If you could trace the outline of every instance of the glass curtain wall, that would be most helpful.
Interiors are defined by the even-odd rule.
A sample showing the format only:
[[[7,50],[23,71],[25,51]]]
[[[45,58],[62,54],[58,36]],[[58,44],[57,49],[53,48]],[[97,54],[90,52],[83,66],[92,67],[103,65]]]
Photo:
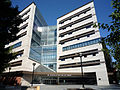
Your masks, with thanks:
[[[56,71],[56,59],[57,61],[56,52],[57,54],[56,49],[57,51],[56,45],[50,45],[48,46],[43,46],[42,49],[41,62],[42,64]]]
[[[56,30],[57,32],[57,27],[55,26],[44,26],[47,24],[43,24],[41,21],[43,20],[38,17],[37,18],[37,14],[35,14],[34,23],[32,36],[31,43],[30,53],[29,58],[33,60],[37,61],[46,66],[54,70],[55,72],[56,70],[56,66],[57,54],[56,50],[57,52],[56,43],[57,34]]]
[[[57,48],[56,44],[57,38],[56,40],[57,36],[57,32],[55,31],[57,31],[57,27],[55,26],[45,26],[47,27],[42,27],[38,28],[41,29],[37,31],[42,31],[41,36],[41,43],[42,47],[41,56],[41,63],[46,66],[56,71],[56,67],[57,57]]]
[[[32,33],[31,44],[29,58],[36,61],[41,62],[41,53],[42,49],[41,42],[41,32],[38,32],[38,27],[47,26],[46,22],[45,21],[41,15],[38,9],[36,8],[35,14],[34,15],[33,28]]]

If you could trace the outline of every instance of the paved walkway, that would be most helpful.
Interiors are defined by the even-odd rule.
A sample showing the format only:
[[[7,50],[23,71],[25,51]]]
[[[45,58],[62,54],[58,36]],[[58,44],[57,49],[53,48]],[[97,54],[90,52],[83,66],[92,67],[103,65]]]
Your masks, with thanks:
[[[83,86],[79,85],[40,85],[40,90],[67,90],[69,88],[80,88]],[[96,90],[120,90],[120,85],[115,85],[105,86],[101,86],[89,85],[85,85],[86,88],[92,88]]]

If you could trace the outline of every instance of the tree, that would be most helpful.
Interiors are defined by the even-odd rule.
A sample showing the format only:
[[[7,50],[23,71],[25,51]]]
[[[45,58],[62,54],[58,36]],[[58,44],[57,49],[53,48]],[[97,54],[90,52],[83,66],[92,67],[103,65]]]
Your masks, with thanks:
[[[101,41],[103,48],[103,53],[104,51],[105,60],[108,73],[109,71],[110,73],[113,69],[112,64],[112,59],[109,53],[109,49],[107,48],[105,43],[103,39],[102,42]]]
[[[18,39],[17,33],[19,32],[19,27],[18,27],[22,21],[21,17],[18,15],[19,13],[17,5],[16,7],[12,7],[11,1],[9,0],[0,0],[0,13],[1,11],[0,16],[0,73],[2,73],[5,69],[6,68],[9,66],[9,63],[11,60],[16,58],[16,54],[11,51],[11,47],[7,47],[5,46],[9,44],[9,43],[14,41]]]
[[[110,34],[103,38],[103,39],[105,43],[109,48],[109,52],[111,56],[113,56],[116,61],[116,68],[119,69],[120,69],[120,0],[112,0],[112,7],[114,11],[114,13],[113,11],[111,15],[108,16],[113,20],[109,23],[111,24],[103,24],[105,23],[102,24],[98,23],[99,28],[103,28],[101,29],[106,30],[109,32],[110,32]]]

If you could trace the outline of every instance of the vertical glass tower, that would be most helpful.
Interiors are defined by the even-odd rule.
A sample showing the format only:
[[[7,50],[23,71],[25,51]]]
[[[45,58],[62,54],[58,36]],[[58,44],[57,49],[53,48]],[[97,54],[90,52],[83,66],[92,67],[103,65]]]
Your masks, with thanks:
[[[45,27],[39,27],[38,31],[42,32],[41,33],[41,44],[42,48],[41,53],[41,64],[42,64],[56,71],[56,67],[57,57],[57,53],[56,55],[57,51],[56,41],[57,39],[56,40],[57,36],[57,34],[56,30],[57,32],[57,27],[55,26],[47,26]]]
[[[56,71],[56,63],[57,58],[56,55],[57,57],[56,53],[57,49],[56,42],[57,35],[56,30],[57,32],[57,27],[55,26],[47,26],[41,27],[43,26],[39,24],[39,26],[36,25],[36,23],[34,23],[34,28],[32,37],[31,42],[31,46],[30,53],[29,57],[34,60],[40,62],[41,64],[46,66],[55,71]]]
[[[41,32],[38,32],[38,27],[47,26],[47,25],[40,13],[38,9],[36,8],[35,14],[34,17],[33,27],[32,34],[31,42],[30,51],[29,58],[36,61],[41,62],[41,58],[40,60],[41,56],[41,48],[42,50],[41,43]]]

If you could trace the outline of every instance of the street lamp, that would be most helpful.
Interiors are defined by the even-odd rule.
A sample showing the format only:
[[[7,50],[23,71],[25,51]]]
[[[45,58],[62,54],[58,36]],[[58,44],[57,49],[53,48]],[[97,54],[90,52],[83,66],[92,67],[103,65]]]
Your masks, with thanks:
[[[82,53],[79,53],[81,65],[81,69],[82,79],[82,88],[85,88],[84,85],[83,79],[84,81],[83,76],[83,72],[82,59]]]
[[[32,79],[31,86],[33,86],[33,82],[34,76],[34,68],[36,64],[37,63],[33,63],[33,68]]]
[[[9,66],[9,73],[10,75],[11,66]]]

